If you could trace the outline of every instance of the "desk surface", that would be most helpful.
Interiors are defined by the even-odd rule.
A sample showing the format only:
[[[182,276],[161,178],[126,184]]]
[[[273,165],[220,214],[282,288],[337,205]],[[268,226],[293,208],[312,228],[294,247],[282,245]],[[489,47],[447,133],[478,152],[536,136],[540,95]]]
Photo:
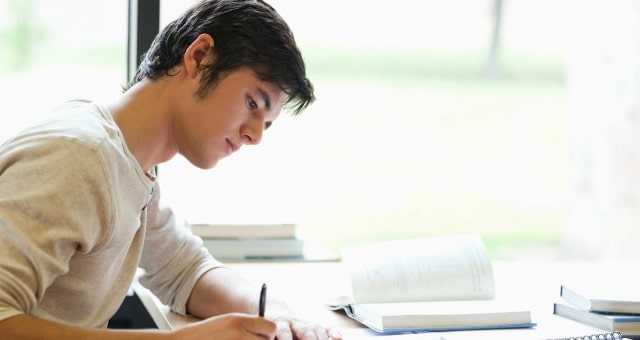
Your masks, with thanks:
[[[521,301],[531,306],[533,321],[539,325],[533,329],[439,333],[433,339],[485,339],[489,337],[493,339],[542,339],[600,333],[601,330],[553,315],[553,302],[559,301],[559,291],[560,283],[566,280],[609,280],[620,273],[627,273],[640,267],[639,262],[606,261],[593,262],[577,261],[550,262],[542,261],[498,262],[493,263],[496,285],[496,297]],[[351,295],[349,278],[345,268],[341,262],[315,262],[307,263],[296,262],[292,263],[234,263],[229,265],[256,283],[267,282],[270,296],[285,301],[297,312],[300,317],[316,323],[337,326],[345,331],[345,335],[357,334],[346,339],[366,338],[366,331],[362,330],[363,326],[340,313],[325,309],[324,304],[341,295]],[[198,320],[195,318],[183,317],[172,312],[147,290],[139,285],[134,289],[160,329],[176,329]],[[640,270],[633,275],[640,276]]]

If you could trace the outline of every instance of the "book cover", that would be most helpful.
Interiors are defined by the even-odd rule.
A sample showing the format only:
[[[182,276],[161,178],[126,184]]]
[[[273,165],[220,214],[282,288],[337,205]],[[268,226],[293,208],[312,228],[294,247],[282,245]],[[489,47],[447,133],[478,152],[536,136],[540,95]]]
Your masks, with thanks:
[[[605,313],[588,311],[580,308],[560,303],[554,303],[554,314],[591,326],[599,328],[608,331],[615,331],[623,333],[625,335],[640,335],[640,315],[628,314]]]
[[[386,333],[410,330],[421,331],[510,328],[532,327],[531,313],[528,309],[495,300],[495,289],[492,265],[485,246],[479,235],[453,235],[348,246],[342,248],[342,256],[349,272],[353,295],[342,299],[328,306],[333,309],[343,309],[349,316],[376,331]]]
[[[629,281],[623,281],[628,283],[621,283],[609,281],[598,281],[586,283],[566,283],[561,285],[560,290],[560,295],[564,300],[572,305],[587,311],[593,311],[615,313],[633,313],[640,314],[640,283],[636,284]]]

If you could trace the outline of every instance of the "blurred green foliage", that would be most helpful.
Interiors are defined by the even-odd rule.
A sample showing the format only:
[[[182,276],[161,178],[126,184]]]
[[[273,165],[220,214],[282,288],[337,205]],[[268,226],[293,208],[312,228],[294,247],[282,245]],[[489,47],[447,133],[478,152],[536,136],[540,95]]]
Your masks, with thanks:
[[[38,25],[38,21],[33,19],[34,17],[37,0],[4,0],[4,4],[9,20],[7,27],[3,29],[0,36],[4,49],[3,57],[7,59],[3,63],[9,70],[20,71],[26,69],[29,65],[34,56],[33,52],[35,48],[46,36],[45,31],[42,27]]]

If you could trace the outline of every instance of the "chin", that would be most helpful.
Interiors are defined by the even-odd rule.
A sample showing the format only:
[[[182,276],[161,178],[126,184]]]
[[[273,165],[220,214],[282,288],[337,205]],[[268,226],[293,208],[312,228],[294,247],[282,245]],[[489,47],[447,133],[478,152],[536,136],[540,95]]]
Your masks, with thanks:
[[[200,168],[206,170],[214,168],[217,165],[218,161],[219,160],[215,160],[217,161],[211,162],[203,166],[197,166]]]
[[[190,163],[198,168],[205,170],[207,170],[215,167],[220,159],[214,158],[216,159],[198,159],[196,160],[192,159],[188,159]]]
[[[213,153],[195,152],[188,153],[180,153],[187,161],[197,168],[205,170],[210,169],[215,167],[218,163],[224,156],[214,152]]]

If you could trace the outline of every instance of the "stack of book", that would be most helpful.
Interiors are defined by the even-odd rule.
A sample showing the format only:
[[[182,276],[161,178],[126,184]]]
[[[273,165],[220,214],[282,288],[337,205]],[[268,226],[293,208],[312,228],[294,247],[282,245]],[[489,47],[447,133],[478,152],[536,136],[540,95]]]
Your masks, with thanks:
[[[220,260],[249,260],[299,258],[304,257],[304,241],[297,236],[296,224],[200,224],[189,225],[193,234],[201,237],[204,245],[214,257]]]
[[[560,296],[563,302],[554,303],[554,314],[604,330],[621,332],[625,336],[640,336],[640,286],[634,284],[605,282],[599,281],[599,283],[580,284],[574,283],[570,285],[564,283],[560,288]]]

